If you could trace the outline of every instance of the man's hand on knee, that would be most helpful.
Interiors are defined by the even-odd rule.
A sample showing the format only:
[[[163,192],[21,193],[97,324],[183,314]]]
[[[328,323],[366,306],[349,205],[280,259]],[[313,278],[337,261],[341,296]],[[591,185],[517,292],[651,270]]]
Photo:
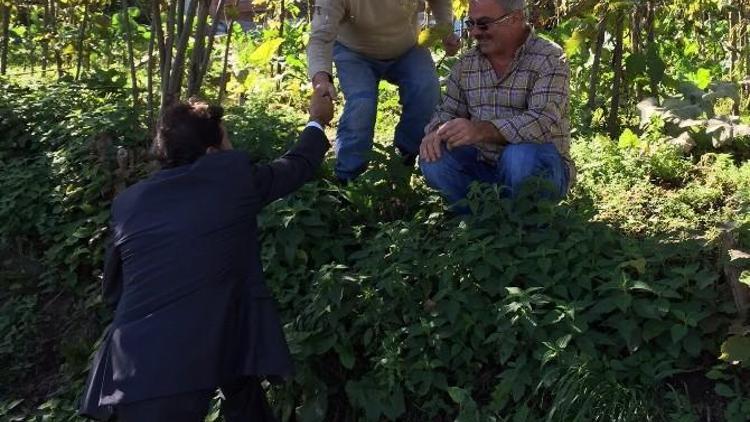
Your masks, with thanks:
[[[420,157],[427,162],[433,162],[439,160],[441,156],[442,152],[442,142],[435,130],[425,136],[422,140],[420,147]]]
[[[498,143],[504,143],[504,139],[498,130],[492,123],[485,121],[473,121],[463,118],[457,118],[444,123],[436,132],[439,137],[446,142],[447,147],[450,149],[461,146],[473,145],[479,143],[489,142]]]

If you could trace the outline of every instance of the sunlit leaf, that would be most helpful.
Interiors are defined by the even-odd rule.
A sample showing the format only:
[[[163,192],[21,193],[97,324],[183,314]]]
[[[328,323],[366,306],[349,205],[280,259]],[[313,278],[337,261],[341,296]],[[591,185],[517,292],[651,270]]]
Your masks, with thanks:
[[[580,49],[582,45],[585,40],[584,32],[580,29],[578,29],[566,40],[565,45],[565,52],[568,57],[575,55]]]
[[[702,90],[704,90],[709,86],[712,81],[711,73],[709,69],[701,68],[697,71],[696,71],[691,80]]]
[[[628,128],[622,132],[619,138],[618,145],[621,148],[634,148],[639,146],[640,140],[638,136]]]
[[[451,28],[446,26],[437,26],[435,27],[428,27],[421,30],[418,37],[418,46],[423,47],[430,48],[447,36],[451,32]]]
[[[249,60],[253,65],[258,66],[263,66],[268,64],[276,53],[279,47],[283,43],[283,38],[273,38],[263,43],[256,48],[250,56]]]

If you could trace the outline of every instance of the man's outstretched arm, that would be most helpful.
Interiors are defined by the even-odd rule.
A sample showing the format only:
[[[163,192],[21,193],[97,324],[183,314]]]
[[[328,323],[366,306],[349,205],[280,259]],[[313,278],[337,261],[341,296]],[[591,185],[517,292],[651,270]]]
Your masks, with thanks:
[[[267,164],[255,165],[254,170],[254,179],[263,204],[267,204],[288,194],[298,189],[313,177],[323,160],[324,156],[330,145],[322,128],[331,122],[333,115],[333,104],[325,88],[319,87],[314,91],[310,104],[310,122],[301,134],[298,143],[281,157]]]

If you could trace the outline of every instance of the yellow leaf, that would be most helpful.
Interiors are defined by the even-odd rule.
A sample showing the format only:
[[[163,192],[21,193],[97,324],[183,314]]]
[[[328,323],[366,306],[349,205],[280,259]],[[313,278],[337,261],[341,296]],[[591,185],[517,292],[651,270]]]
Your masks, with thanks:
[[[565,50],[566,56],[570,57],[577,53],[583,43],[585,39],[583,32],[579,29],[574,32],[571,36],[565,43]]]
[[[435,27],[428,27],[421,30],[418,39],[418,45],[421,47],[425,47],[429,48],[431,47],[444,38],[451,32],[451,28],[447,26],[437,26]]]
[[[466,14],[468,9],[468,0],[452,0],[452,6],[453,12],[455,17],[460,17]]]
[[[250,56],[249,60],[253,65],[258,66],[262,66],[268,64],[271,60],[284,40],[281,38],[273,38],[263,43],[256,48]]]

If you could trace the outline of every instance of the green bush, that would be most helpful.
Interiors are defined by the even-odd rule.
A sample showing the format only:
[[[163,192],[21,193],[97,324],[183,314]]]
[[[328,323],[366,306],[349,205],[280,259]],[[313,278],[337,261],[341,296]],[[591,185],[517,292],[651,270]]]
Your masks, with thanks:
[[[573,151],[581,176],[570,198],[560,204],[503,201],[491,187],[476,187],[469,202],[476,215],[463,220],[446,215],[441,199],[404,165],[381,132],[370,171],[346,187],[331,182],[331,159],[325,164],[322,177],[288,199],[272,203],[259,218],[265,273],[278,302],[298,372],[292,383],[270,388],[273,405],[284,421],[295,415],[300,421],[398,420],[608,420],[616,413],[623,420],[663,420],[717,413],[737,422],[749,404],[746,372],[716,359],[735,311],[728,288],[722,281],[717,246],[707,234],[726,221],[738,221],[740,238],[747,239],[750,167],[722,154],[709,154],[693,161],[664,146],[645,149],[622,147],[600,136],[577,141]],[[0,252],[38,262],[43,271],[27,273],[0,268],[0,377],[11,381],[0,390],[0,418],[74,420],[74,400],[84,379],[86,361],[107,316],[96,293],[110,200],[118,189],[148,175],[147,136],[126,98],[114,94],[101,98],[95,93],[59,83],[45,91],[5,86],[0,95],[0,192]],[[277,156],[295,139],[305,115],[260,97],[226,111],[233,144],[263,161]],[[704,380],[714,392],[686,410],[686,380]],[[125,148],[135,158],[126,174],[117,173],[117,151]],[[49,339],[38,336],[42,329],[55,333]],[[387,127],[392,117],[384,116],[379,123]],[[383,107],[396,107],[392,97]]]

